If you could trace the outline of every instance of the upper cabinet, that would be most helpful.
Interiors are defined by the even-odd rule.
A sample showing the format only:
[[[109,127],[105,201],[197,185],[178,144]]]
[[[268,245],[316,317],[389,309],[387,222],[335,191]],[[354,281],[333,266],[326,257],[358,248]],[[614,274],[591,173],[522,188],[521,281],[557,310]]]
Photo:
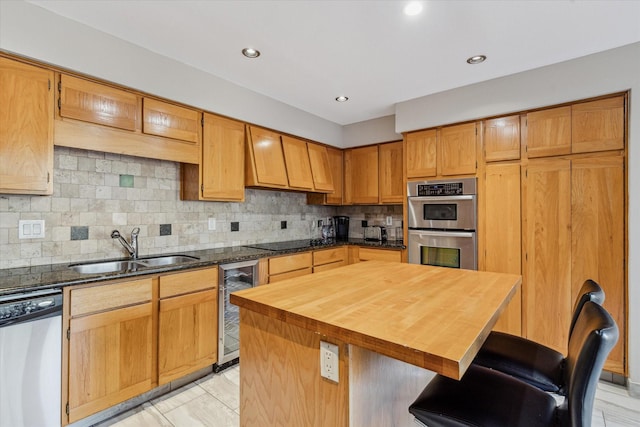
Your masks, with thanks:
[[[282,136],[282,146],[284,154],[287,173],[290,188],[313,191],[314,185],[308,151],[306,141],[287,136]]]
[[[59,108],[61,117],[74,119],[131,131],[135,131],[141,129],[140,118],[141,98],[135,94],[105,85],[67,75],[61,74],[59,84]]]
[[[53,193],[53,129],[54,107],[54,72],[1,57],[0,58],[0,193],[47,195]]]
[[[147,134],[171,138],[194,143],[198,143],[201,138],[201,113],[195,110],[175,105],[165,102],[153,99],[145,98],[143,101],[143,132]]]
[[[330,162],[328,149],[325,146],[308,142],[307,144],[309,160],[310,162],[314,188],[317,191],[334,192],[334,184],[332,164]],[[342,171],[341,164],[339,173],[341,182]],[[340,164],[342,157],[340,154]]]
[[[403,156],[402,141],[349,149],[344,152],[344,204],[401,204],[403,200],[403,181],[402,162]]]
[[[187,163],[198,164],[201,153],[202,113],[197,110],[146,97],[131,91],[61,73],[58,85],[59,96],[58,101],[59,113],[55,121],[54,144],[56,145]]]
[[[570,154],[571,152],[571,107],[567,106],[532,112],[527,114],[527,154],[529,158],[543,157]]]
[[[520,148],[521,144],[520,133],[520,118],[517,114],[512,116],[504,117],[486,120],[483,123],[483,137],[484,157],[486,162],[489,162],[520,159]]]
[[[408,133],[406,140],[407,178],[423,178],[440,176],[461,175],[475,174],[477,161],[476,154],[476,122],[457,125]]]
[[[279,134],[268,130],[253,126],[247,126],[247,146],[246,183],[249,186],[259,186],[281,188],[288,188],[288,183],[287,172],[285,164],[284,155],[281,140]]]
[[[211,114],[205,113],[203,119],[203,131],[202,156],[199,165],[183,163],[181,167],[181,199],[186,200],[235,201],[244,201],[245,153],[245,127],[244,123]]]
[[[343,150],[338,148],[324,147],[326,151],[329,171],[332,182],[333,191],[325,194],[317,193],[307,193],[307,204],[339,205],[343,205]],[[312,154],[316,144],[309,144],[309,151],[312,168],[314,170],[314,163],[319,163],[312,158],[316,155]],[[316,181],[316,188],[320,188]],[[317,175],[314,171],[314,177]]]

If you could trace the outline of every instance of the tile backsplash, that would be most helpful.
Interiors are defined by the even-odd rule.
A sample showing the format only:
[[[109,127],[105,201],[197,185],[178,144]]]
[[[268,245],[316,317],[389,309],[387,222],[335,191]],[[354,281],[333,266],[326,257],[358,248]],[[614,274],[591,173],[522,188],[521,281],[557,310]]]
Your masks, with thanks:
[[[402,208],[397,206],[327,207],[306,204],[306,195],[302,193],[246,189],[244,203],[181,201],[179,195],[179,163],[76,149],[54,147],[54,192],[52,196],[0,195],[0,269],[100,259],[126,257],[127,253],[118,242],[110,237],[112,230],[117,229],[128,239],[133,228],[140,227],[139,254],[144,255],[185,251],[262,242],[292,240],[317,237],[317,220],[338,214],[351,216],[350,233],[351,237],[362,237],[360,218],[382,224],[387,215],[392,215],[398,224],[402,217]],[[45,220],[45,237],[37,239],[18,239],[18,220]],[[215,230],[208,230],[209,218],[215,218]],[[282,221],[286,221],[286,228],[281,228]]]

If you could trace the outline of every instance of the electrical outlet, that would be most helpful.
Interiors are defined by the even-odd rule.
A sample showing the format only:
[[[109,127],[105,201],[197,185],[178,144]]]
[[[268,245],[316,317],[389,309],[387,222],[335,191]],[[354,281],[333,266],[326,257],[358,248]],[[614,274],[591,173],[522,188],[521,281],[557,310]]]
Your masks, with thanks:
[[[338,346],[324,341],[320,341],[320,358],[321,376],[335,382],[339,382],[339,353]]]
[[[211,231],[216,230],[216,219],[214,218],[208,218],[208,231],[209,229]]]
[[[392,226],[393,224],[393,217],[391,216],[387,216],[386,219],[386,225],[388,226]]]

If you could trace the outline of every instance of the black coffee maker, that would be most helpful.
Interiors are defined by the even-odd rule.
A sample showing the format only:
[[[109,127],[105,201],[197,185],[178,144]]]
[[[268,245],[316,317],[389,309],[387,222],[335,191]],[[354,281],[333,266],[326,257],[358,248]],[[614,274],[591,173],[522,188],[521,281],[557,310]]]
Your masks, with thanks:
[[[334,216],[333,219],[336,240],[340,240],[344,241],[348,240],[349,232],[349,216]]]

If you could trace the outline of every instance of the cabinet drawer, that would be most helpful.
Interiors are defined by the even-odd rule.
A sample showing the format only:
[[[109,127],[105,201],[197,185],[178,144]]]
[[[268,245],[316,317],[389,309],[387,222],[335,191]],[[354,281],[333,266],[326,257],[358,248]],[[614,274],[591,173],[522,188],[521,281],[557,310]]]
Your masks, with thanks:
[[[321,265],[313,267],[313,273],[317,273],[330,270],[341,267],[347,265],[346,259],[341,261],[339,261]]]
[[[359,257],[360,261],[375,260],[380,261],[401,262],[401,251],[395,250],[373,249],[370,248],[360,247],[359,252]]]
[[[160,289],[159,294],[160,298],[164,298],[217,287],[217,281],[218,269],[215,267],[201,270],[189,271],[160,277]]]
[[[313,265],[315,266],[346,260],[346,246],[341,246],[343,247],[320,250],[313,252]]]
[[[307,275],[312,273],[312,267],[309,267],[292,271],[287,272],[275,275],[269,275],[269,283],[273,283],[277,282],[296,277]]]
[[[151,301],[152,297],[152,277],[138,280],[122,282],[113,284],[107,284],[86,288],[71,290],[71,302],[70,313],[72,317],[103,311],[125,306]]]
[[[312,265],[312,252],[306,252],[304,253],[272,258],[269,259],[269,274],[272,275],[279,274],[305,268],[310,268]]]

